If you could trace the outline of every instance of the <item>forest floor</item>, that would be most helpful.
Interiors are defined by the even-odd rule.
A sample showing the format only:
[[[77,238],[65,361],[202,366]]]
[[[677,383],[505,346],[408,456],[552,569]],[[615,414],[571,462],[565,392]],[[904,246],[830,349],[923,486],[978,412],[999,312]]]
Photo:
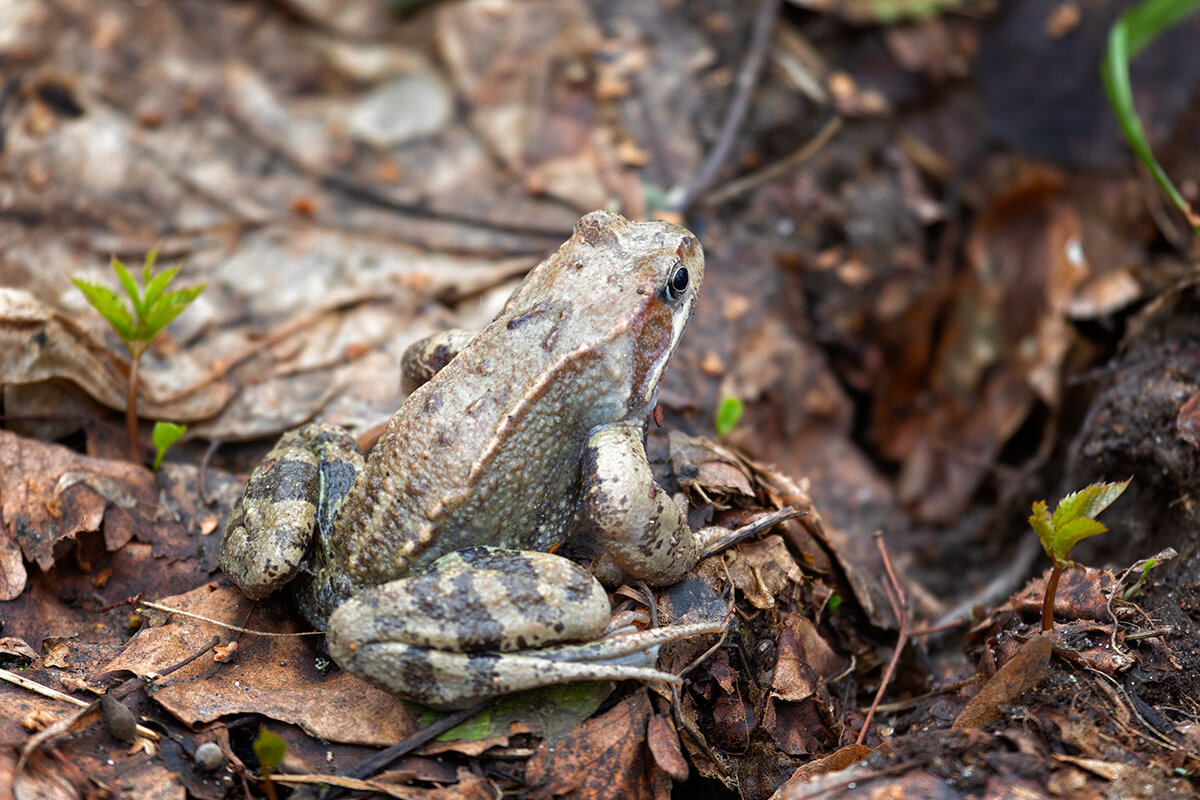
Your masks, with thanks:
[[[1200,768],[1200,300],[1196,237],[1130,156],[1102,90],[1098,66],[1119,1],[941,0],[925,18],[905,18],[903,1],[393,0],[148,0],[6,0],[0,13],[0,659],[0,798],[297,796],[304,780],[397,797],[783,797],[1193,797]],[[686,676],[684,687],[586,685],[503,701],[445,737],[403,754],[367,783],[345,780],[359,762],[437,719],[330,665],[318,637],[265,637],[229,627],[289,634],[307,629],[285,595],[249,602],[216,568],[223,523],[251,468],[281,433],[316,418],[368,432],[404,401],[397,367],[408,344],[447,327],[482,327],[523,274],[570,236],[575,220],[595,207],[685,223],[703,241],[707,266],[698,309],[659,389],[666,427],[650,430],[648,450],[660,484],[690,499],[693,523],[733,525],[789,505],[805,514],[707,561],[653,601],[663,618],[730,618],[728,636],[665,650],[659,665]],[[110,256],[137,269],[153,249],[182,285],[206,288],[143,357],[138,405],[148,455],[152,419],[190,426],[158,473],[130,460],[123,422],[129,363],[121,342],[69,281],[73,276],[116,287]],[[1200,16],[1158,38],[1133,64],[1134,96],[1157,156],[1193,204],[1200,192]],[[1101,518],[1110,531],[1080,543],[1058,589],[1054,630],[1043,636],[1040,615],[1049,566],[1027,522],[1032,503],[1131,476],[1130,488]],[[262,729],[287,742],[283,761],[263,780]],[[647,614],[643,591],[622,586],[613,609]],[[732,429],[716,420],[735,400],[745,410]]]

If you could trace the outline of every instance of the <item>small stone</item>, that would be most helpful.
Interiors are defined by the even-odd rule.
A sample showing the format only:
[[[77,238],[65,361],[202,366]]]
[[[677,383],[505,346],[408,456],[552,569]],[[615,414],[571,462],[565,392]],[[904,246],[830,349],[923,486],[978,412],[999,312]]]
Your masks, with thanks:
[[[213,771],[220,767],[224,762],[224,756],[218,744],[211,742],[205,742],[198,747],[194,755],[194,762],[197,768],[202,771],[209,772]]]
[[[450,91],[444,81],[433,71],[424,71],[391,80],[368,93],[350,114],[346,123],[347,130],[351,135],[369,145],[378,148],[388,148],[437,133],[452,120],[453,102]]]

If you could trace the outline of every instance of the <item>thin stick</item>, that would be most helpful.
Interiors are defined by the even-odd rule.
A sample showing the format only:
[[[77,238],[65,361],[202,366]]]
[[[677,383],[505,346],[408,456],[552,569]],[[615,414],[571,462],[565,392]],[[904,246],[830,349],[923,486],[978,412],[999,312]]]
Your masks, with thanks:
[[[667,208],[683,213],[694,203],[698,195],[711,184],[716,174],[727,158],[746,115],[752,91],[758,81],[771,40],[774,25],[780,9],[781,0],[762,0],[754,19],[750,42],[746,57],[736,78],[733,98],[723,126],[716,143],[690,183],[679,183],[668,192],[666,200]]]
[[[703,200],[703,204],[707,206],[716,205],[743,194],[758,186],[781,176],[818,153],[840,129],[843,123],[842,118],[835,116],[828,121],[813,137],[799,148],[782,159],[755,172],[730,182],[708,194]]]
[[[393,745],[364,760],[354,767],[343,773],[342,777],[365,780],[385,769],[398,759],[418,748],[445,732],[468,720],[492,704],[495,699],[488,699],[469,708],[452,712]],[[331,800],[342,795],[345,789],[339,787],[331,787],[322,796],[322,800]],[[314,791],[306,787],[292,796],[300,800],[305,800],[316,796]]]
[[[286,638],[295,637],[324,635],[324,631],[291,632],[289,633],[271,632],[245,628],[176,608],[156,603],[151,601],[141,600],[140,605],[165,612],[195,619],[199,621],[225,629],[242,633],[266,637]]]
[[[881,680],[880,685],[856,741],[857,744],[862,744],[884,693],[889,685],[909,636],[909,627],[908,610],[906,598],[893,570],[883,539],[882,531],[877,531],[874,536],[883,561],[888,580],[884,585],[890,604],[899,624],[899,633],[894,651]]]

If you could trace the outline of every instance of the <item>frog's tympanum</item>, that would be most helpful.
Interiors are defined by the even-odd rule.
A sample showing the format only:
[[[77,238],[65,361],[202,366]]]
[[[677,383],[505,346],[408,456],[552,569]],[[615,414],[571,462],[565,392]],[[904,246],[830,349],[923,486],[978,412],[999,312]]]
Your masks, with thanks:
[[[554,683],[612,678],[679,679],[629,659],[664,642],[723,628],[708,622],[605,637],[610,609],[607,593],[589,571],[552,552],[576,530],[589,529],[604,552],[596,568],[606,573],[661,586],[677,581],[730,532],[715,528],[692,532],[678,505],[652,480],[643,445],[647,416],[656,404],[657,385],[695,305],[704,270],[702,247],[690,231],[666,222],[635,222],[599,210],[580,219],[571,238],[524,279],[494,321],[468,341],[460,332],[437,337],[432,348],[445,365],[407,397],[367,459],[343,429],[314,423],[285,435],[252,474],[244,495],[227,521],[219,565],[248,596],[261,598],[293,580],[300,608],[313,625],[326,629],[329,652],[340,665],[404,697],[435,707],[461,707],[483,698]]]

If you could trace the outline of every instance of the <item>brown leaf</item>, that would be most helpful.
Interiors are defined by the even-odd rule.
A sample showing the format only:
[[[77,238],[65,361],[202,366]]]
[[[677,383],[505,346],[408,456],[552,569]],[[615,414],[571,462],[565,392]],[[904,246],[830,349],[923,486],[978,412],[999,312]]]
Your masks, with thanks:
[[[391,744],[416,730],[414,715],[397,698],[339,669],[325,674],[315,668],[318,652],[314,637],[263,637],[241,634],[235,664],[218,664],[215,657],[201,659],[170,675],[153,695],[158,703],[189,725],[215,720],[225,714],[256,713],[303,727],[309,734],[337,742],[376,745]],[[104,671],[127,670],[143,675],[180,661],[198,650],[214,633],[227,640],[230,631],[180,616],[154,627],[145,628],[132,638],[123,653],[104,667]],[[182,595],[164,599],[161,603],[221,622],[283,633],[297,631],[297,617],[285,604],[254,604],[237,590],[222,583],[211,583]],[[262,611],[247,618],[247,610]]]
[[[1014,701],[1041,681],[1045,675],[1053,649],[1052,637],[1040,633],[1028,640],[1017,653],[1015,657],[1009,661],[992,676],[976,696],[971,699],[952,725],[952,730],[979,728],[1000,715],[999,705]]]
[[[769,800],[781,800],[790,796],[794,793],[803,796],[800,786],[820,776],[838,772],[860,761],[872,753],[871,748],[858,744],[851,744],[843,747],[831,754],[809,762],[796,770],[783,785],[778,788]]]
[[[789,615],[779,638],[778,655],[772,685],[772,693],[780,699],[795,702],[809,698],[820,689],[824,681],[841,672],[845,667],[844,663],[821,636],[811,621],[796,612]]]
[[[772,696],[768,700],[768,713],[764,715],[764,725],[781,751],[793,756],[813,754],[821,751],[831,735],[823,717],[821,706],[815,698],[796,703],[781,701]]]
[[[676,782],[686,781],[689,773],[688,764],[682,752],[679,736],[668,718],[661,714],[655,714],[650,719],[647,726],[647,743],[657,765],[667,773]]]
[[[0,518],[4,524],[0,536],[8,545],[18,544],[27,559],[35,561],[43,571],[54,565],[58,543],[74,538],[80,531],[97,531],[105,519],[105,545],[110,552],[118,549],[155,518],[157,493],[152,473],[142,467],[125,462],[90,458],[56,445],[45,445],[0,430],[0,485],[6,488],[0,495]],[[7,590],[0,600],[9,600],[18,595],[25,582],[16,583],[18,572],[0,565]],[[115,508],[117,513],[106,515],[109,508]]]
[[[782,538],[777,535],[768,535],[761,539],[743,543],[736,547],[736,557],[728,558],[728,569],[734,584],[754,607],[761,609],[772,608],[776,603],[776,597],[791,583],[801,584],[804,576]]]
[[[640,690],[604,714],[588,721],[553,745],[543,741],[526,766],[526,783],[535,787],[529,796],[537,800],[566,795],[594,800],[606,798],[665,798],[669,797],[670,779],[647,755],[645,744],[647,722],[651,715],[651,707],[646,691]]]

